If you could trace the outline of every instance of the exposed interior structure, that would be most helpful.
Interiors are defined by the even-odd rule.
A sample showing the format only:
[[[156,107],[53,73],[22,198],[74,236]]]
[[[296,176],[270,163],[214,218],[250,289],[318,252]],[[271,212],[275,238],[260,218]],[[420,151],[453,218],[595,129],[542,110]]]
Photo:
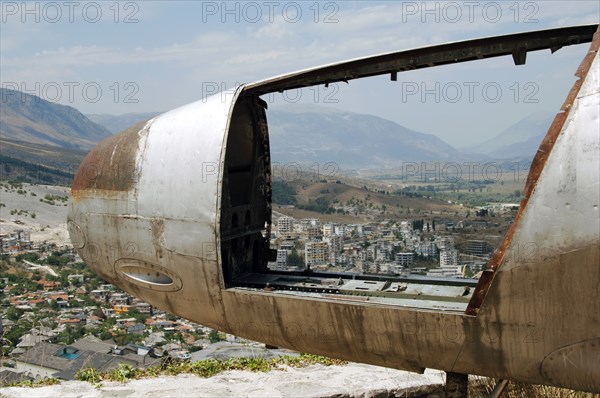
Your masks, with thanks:
[[[271,182],[266,103],[260,99],[260,95],[292,89],[386,74],[390,74],[391,80],[396,80],[399,72],[442,65],[508,55],[512,55],[515,65],[525,65],[527,52],[548,49],[554,52],[564,46],[589,41],[597,26],[590,26],[556,29],[513,35],[509,37],[480,39],[442,45],[424,50],[419,49],[354,60],[289,74],[246,85],[233,110],[228,131],[222,187],[220,233],[221,241],[220,247],[225,287],[273,291],[282,294],[306,295],[341,300],[368,300],[382,304],[476,313],[491,279],[491,270],[485,272],[482,280],[467,279],[455,279],[426,277],[317,272],[309,270],[298,272],[269,270],[266,261],[273,261],[277,251],[268,249],[271,223]]]
[[[257,96],[245,95],[237,101],[230,119],[223,173],[220,218],[221,255],[225,287],[274,291],[286,294],[326,297],[332,299],[360,301],[370,300],[374,303],[393,305],[421,307],[433,309],[464,311],[478,281],[471,279],[457,279],[371,275],[348,273],[315,272],[309,269],[304,271],[274,271],[267,267],[267,261],[273,261],[277,251],[269,249],[271,221],[271,179],[266,104]]]
[[[256,97],[247,96],[239,99],[233,111],[228,132],[222,186],[220,221],[221,253],[225,283],[229,285],[235,280],[249,273],[266,272],[271,221],[271,195],[269,145],[264,103]]]
[[[313,68],[241,86],[225,98],[216,95],[179,107],[104,140],[86,156],[75,176],[67,224],[72,241],[83,261],[107,281],[165,311],[236,336],[298,351],[416,372],[429,368],[447,371],[449,384],[465,386],[469,374],[599,393],[600,323],[600,284],[599,143],[600,97],[600,31],[597,24],[499,36],[379,55]],[[273,258],[268,246],[271,222],[271,176],[266,107],[259,97],[272,92],[386,74],[393,79],[402,71],[505,55],[522,65],[527,52],[592,42],[578,69],[577,78],[541,144],[530,169],[517,217],[477,283],[471,280],[305,271],[297,272],[270,271],[266,266]],[[535,256],[518,256],[518,250],[535,242]]]

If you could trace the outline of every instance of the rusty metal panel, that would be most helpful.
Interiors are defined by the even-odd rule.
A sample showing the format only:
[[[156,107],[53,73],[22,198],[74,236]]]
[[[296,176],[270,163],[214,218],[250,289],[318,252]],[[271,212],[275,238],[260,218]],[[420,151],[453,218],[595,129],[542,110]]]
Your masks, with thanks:
[[[600,66],[597,53],[577,97],[572,106],[537,182],[531,193],[527,206],[519,223],[518,230],[513,237],[513,245],[525,242],[536,242],[545,249],[540,255],[544,257],[558,255],[572,249],[574,244],[581,246],[600,241],[600,223],[592,221],[598,219],[598,209],[600,193],[599,132],[594,128],[598,123],[600,113],[598,73]],[[510,268],[519,265],[519,261],[509,257],[502,267]],[[510,245],[508,250],[515,249]]]
[[[137,155],[143,147],[148,133],[149,122],[140,122],[117,135],[113,135],[100,143],[88,154],[81,164],[72,184],[72,191],[74,199],[78,198],[78,193],[85,190],[112,191],[123,192],[130,191],[135,183],[139,167],[136,163]]]
[[[491,270],[475,291],[468,313],[396,306],[374,301],[337,300],[331,295],[296,295],[258,289],[224,286],[220,236],[235,227],[232,220],[220,220],[223,201],[224,170],[233,109],[245,95],[385,73],[389,68],[429,66],[512,53],[521,39],[532,50],[589,41],[596,25],[476,40],[349,61],[251,84],[226,97],[219,95],[176,109],[104,142],[84,160],[73,187],[73,201],[68,220],[69,231],[81,257],[103,277],[153,305],[205,325],[269,344],[362,362],[417,371],[426,367],[599,392],[596,343],[600,333],[599,198],[599,97],[598,32],[579,72],[579,79],[537,153],[518,218],[491,262]],[[264,141],[259,159],[268,165],[267,125],[262,110],[258,116]],[[572,352],[581,353],[581,361],[558,365],[553,361]],[[534,245],[536,255],[523,257],[523,245]],[[269,184],[270,176],[266,173],[261,184]],[[263,198],[269,202],[270,192]]]
[[[219,198],[222,182],[222,160],[232,108],[240,90],[229,93],[226,99],[216,96],[181,107],[128,129],[102,142],[86,158],[81,165],[72,188],[73,199],[68,216],[68,228],[76,243],[82,259],[97,270],[103,278],[161,308],[191,319],[197,316],[197,308],[204,308],[203,315],[206,320],[216,321],[223,318],[219,297],[223,282],[217,259]]]
[[[529,245],[529,250],[535,250],[536,241],[530,236],[525,240],[509,248],[526,208],[545,167],[550,154],[560,137],[566,135],[562,131],[567,128],[573,119],[567,122],[569,116],[577,99],[581,97],[594,97],[598,101],[598,68],[597,54],[600,47],[600,34],[597,30],[588,53],[584,58],[575,74],[579,78],[574,84],[561,108],[561,112],[556,115],[533,160],[524,190],[524,198],[521,203],[519,211],[513,224],[488,263],[488,268],[493,271],[497,270],[504,261],[505,255],[510,254],[514,258],[524,258],[525,245]],[[586,114],[589,119],[576,128],[585,132],[576,134],[579,140],[592,140],[584,145],[574,145],[568,142],[558,144],[570,149],[571,154],[561,154],[559,162],[565,161],[570,162],[585,159],[577,154],[576,150],[584,150],[588,155],[584,161],[593,168],[579,167],[577,171],[572,165],[568,170],[572,175],[560,175],[565,169],[561,168],[560,172],[554,175],[562,180],[562,187],[552,187],[562,193],[566,187],[573,185],[576,187],[577,177],[572,173],[582,173],[579,178],[579,184],[583,181],[589,182],[593,185],[596,178],[593,174],[594,166],[598,164],[597,150],[594,154],[594,139],[598,138],[594,133],[594,126],[598,124],[597,115],[587,110]],[[476,315],[481,305],[493,278],[493,273],[481,280],[466,311],[470,315]],[[592,206],[599,203],[593,192],[591,197],[586,198]],[[565,220],[546,218],[545,223],[552,225]],[[569,208],[564,210],[570,210],[571,202],[564,202]],[[569,133],[569,139],[573,140],[574,133]],[[577,120],[581,120],[582,115],[578,115]],[[582,88],[584,81],[589,82]],[[596,63],[595,70],[591,63]],[[595,100],[590,98],[586,102]],[[596,188],[595,194],[599,193]]]
[[[589,358],[600,358],[600,348],[587,347],[586,355],[550,365],[549,358],[553,353],[565,346],[580,347],[578,342],[593,341],[600,336],[600,301],[597,294],[600,283],[600,215],[598,209],[600,202],[600,114],[599,60],[600,33],[596,33],[594,40],[577,73],[580,78],[575,84],[539,149],[530,172],[523,202],[516,221],[490,263],[496,272],[492,281],[481,285],[473,296],[486,297],[472,302],[466,313],[476,314],[479,324],[505,324],[509,335],[498,338],[503,356],[502,361],[509,366],[507,372],[513,379],[562,386],[596,392],[600,390],[600,378],[596,377],[600,369],[600,363]],[[511,326],[520,322],[530,326],[528,332],[511,331]],[[466,357],[469,351],[493,348],[474,345],[465,345],[463,352]],[[456,365],[463,366],[465,358],[460,358]]]
[[[347,82],[354,79],[385,74],[390,74],[393,80],[399,72],[494,57],[517,54],[517,58],[523,58],[523,53],[547,49],[554,51],[564,46],[590,42],[597,28],[597,24],[591,25],[559,28],[469,40],[396,52],[387,53],[321,66],[270,78],[246,85],[245,91],[256,95],[336,82]]]

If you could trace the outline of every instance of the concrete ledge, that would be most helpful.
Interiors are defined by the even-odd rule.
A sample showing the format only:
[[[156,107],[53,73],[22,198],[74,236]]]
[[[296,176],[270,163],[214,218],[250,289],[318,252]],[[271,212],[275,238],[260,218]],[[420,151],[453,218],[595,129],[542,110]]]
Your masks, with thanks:
[[[90,398],[103,397],[134,398],[193,397],[345,397],[357,397],[424,396],[442,391],[444,380],[444,372],[428,370],[423,374],[419,374],[367,365],[353,363],[343,366],[334,366],[312,365],[305,368],[295,368],[283,367],[279,370],[263,373],[259,372],[237,371],[226,372],[210,378],[203,378],[191,375],[183,375],[131,381],[123,384],[112,382],[105,382],[98,388],[88,382],[70,381],[58,385],[36,388],[12,387],[3,389],[0,396],[10,398],[59,397],[63,398],[86,397]]]

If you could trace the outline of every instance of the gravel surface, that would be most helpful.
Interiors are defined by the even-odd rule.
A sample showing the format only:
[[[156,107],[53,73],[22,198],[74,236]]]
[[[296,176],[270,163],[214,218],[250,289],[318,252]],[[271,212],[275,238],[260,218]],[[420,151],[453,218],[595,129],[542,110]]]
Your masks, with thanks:
[[[70,242],[66,226],[66,221],[68,206],[68,201],[54,200],[54,204],[50,204],[45,195],[64,198],[70,196],[70,187],[22,184],[22,193],[18,193],[18,189],[8,187],[7,181],[0,181],[0,203],[4,204],[0,208],[0,233],[8,233],[21,229],[30,231],[32,240],[36,242],[45,241],[51,242],[61,246]]]

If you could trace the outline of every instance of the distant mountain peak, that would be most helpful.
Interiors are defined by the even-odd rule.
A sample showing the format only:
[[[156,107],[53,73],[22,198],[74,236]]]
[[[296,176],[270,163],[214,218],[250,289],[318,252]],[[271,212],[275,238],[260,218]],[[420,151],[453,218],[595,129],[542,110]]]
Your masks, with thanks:
[[[335,115],[351,115],[355,113],[337,108],[332,106],[318,105],[314,104],[294,103],[287,103],[283,104],[279,104],[275,106],[269,107],[269,111],[274,111],[281,112],[297,114],[302,113],[332,114]]]
[[[275,162],[321,163],[333,162],[344,168],[354,168],[395,167],[403,162],[430,161],[449,159],[456,160],[460,158],[460,154],[451,146],[435,136],[411,130],[392,121],[371,115],[347,112],[332,108],[321,111],[322,107],[311,106],[298,108],[293,112],[287,111],[287,107],[269,109],[267,116],[269,121],[272,158]]]
[[[528,115],[510,126],[494,137],[480,144],[462,149],[465,153],[482,154],[491,157],[501,159],[515,158],[519,157],[532,158],[551,124],[556,113],[546,111],[538,111]]]
[[[36,96],[21,92],[0,87],[0,97],[2,101],[0,116],[0,133],[3,138],[37,144],[42,144],[71,149],[90,149],[97,143],[112,134],[105,128],[91,121],[75,108],[50,102]]]
[[[105,127],[112,133],[118,133],[129,127],[138,123],[152,118],[162,113],[163,112],[136,112],[134,113],[128,113],[119,115],[103,114],[91,114],[85,115],[92,121]]]

